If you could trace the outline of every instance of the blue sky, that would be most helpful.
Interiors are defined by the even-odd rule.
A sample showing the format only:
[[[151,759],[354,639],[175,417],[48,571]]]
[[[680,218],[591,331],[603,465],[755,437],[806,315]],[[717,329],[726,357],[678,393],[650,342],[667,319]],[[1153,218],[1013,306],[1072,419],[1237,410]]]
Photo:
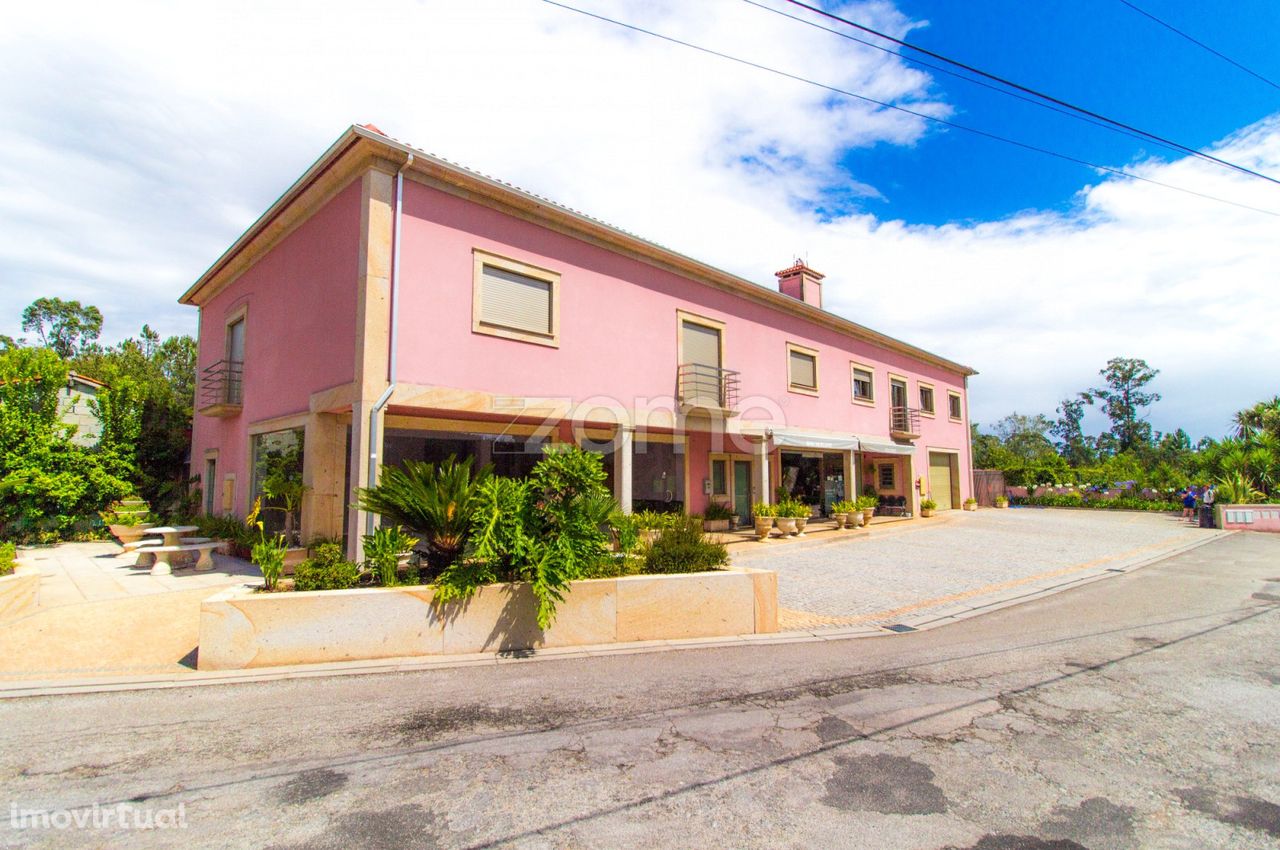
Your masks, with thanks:
[[[1115,0],[1051,2],[903,0],[897,7],[913,19],[929,23],[910,32],[907,41],[1194,148],[1207,145],[1280,109],[1280,92],[1204,51]],[[853,171],[879,173],[883,198],[863,202],[860,207],[876,215],[920,223],[995,219],[1027,209],[1067,209],[1089,170],[962,132],[937,128],[915,147],[880,145],[869,151],[853,151],[843,160]],[[1163,148],[1078,121],[941,74],[934,74],[934,86],[956,110],[952,120],[1109,166],[1122,167],[1137,158],[1174,156]],[[1280,81],[1280,4],[1265,0],[1212,4],[1213,15],[1203,14],[1207,4],[1180,0],[1139,0],[1135,4],[1273,80]],[[850,42],[849,51],[872,50]]]
[[[824,273],[827,309],[980,370],[970,387],[973,417],[987,424],[1012,411],[1052,414],[1059,400],[1093,384],[1108,357],[1142,357],[1161,370],[1153,426],[1215,436],[1227,430],[1233,412],[1277,391],[1277,369],[1239,365],[1280,363],[1280,220],[1022,152],[601,23],[533,0],[373,0],[361,7],[337,0],[225,0],[216,4],[71,0],[7,8],[0,39],[0,294],[0,332],[20,337],[19,314],[37,296],[75,298],[103,309],[105,342],[136,334],[145,321],[164,334],[195,332],[196,313],[176,298],[351,123],[373,122],[397,138],[564,203],[766,286],[797,255]],[[1064,2],[873,0],[832,6],[857,20],[1195,146],[1280,175],[1280,94],[1112,0]],[[1190,161],[971,86],[734,0],[568,0],[576,5],[818,81],[1193,189],[1280,211],[1280,187]],[[1134,1],[1262,72],[1280,80],[1280,5],[1271,0],[1213,4],[1213,16],[1182,0]],[[757,0],[795,13],[783,0]]]

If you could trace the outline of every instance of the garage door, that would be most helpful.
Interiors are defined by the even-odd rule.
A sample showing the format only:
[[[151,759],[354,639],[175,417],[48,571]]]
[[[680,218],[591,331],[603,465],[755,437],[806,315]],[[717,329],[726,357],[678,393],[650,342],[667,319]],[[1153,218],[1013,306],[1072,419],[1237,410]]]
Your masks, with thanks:
[[[938,453],[930,452],[929,457],[929,470],[930,496],[937,504],[937,510],[950,510],[954,508],[953,499],[954,478],[953,476],[952,461],[955,456],[947,453]]]

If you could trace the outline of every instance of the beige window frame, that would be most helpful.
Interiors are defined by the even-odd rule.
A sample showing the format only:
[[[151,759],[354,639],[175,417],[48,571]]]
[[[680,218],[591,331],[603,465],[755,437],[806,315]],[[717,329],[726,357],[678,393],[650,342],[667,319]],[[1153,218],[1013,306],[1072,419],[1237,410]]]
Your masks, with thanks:
[[[930,383],[917,381],[920,414],[930,418],[935,418],[937,395],[934,385]],[[927,391],[930,400],[930,404],[927,408],[924,403],[924,396]]]
[[[696,314],[684,310],[676,309],[676,320],[677,366],[686,365],[683,328],[685,323],[693,324],[709,329],[717,331],[719,338],[719,359],[720,367],[724,369],[725,322]]]
[[[475,333],[551,347],[559,347],[560,313],[560,273],[478,249],[473,249],[473,318],[472,331]],[[545,333],[488,322],[482,320],[483,312],[484,270],[486,266],[495,269],[547,284],[549,293],[549,332]]]
[[[875,368],[858,362],[850,361],[850,384],[851,402],[866,406],[875,406],[876,401],[875,382]],[[866,372],[869,377],[867,382],[870,390],[870,396],[862,397],[856,395],[855,389],[856,375],[858,371]]]
[[[963,418],[963,409],[961,399],[961,395],[959,392],[948,390],[948,415],[950,420],[954,422],[960,422]],[[952,414],[953,409],[961,411],[959,414]]]
[[[787,354],[787,366],[788,388],[789,392],[813,396],[819,396],[819,354],[817,350],[791,342],[786,342]],[[811,358],[813,365],[813,385],[795,383],[792,372],[792,362],[793,354]]]

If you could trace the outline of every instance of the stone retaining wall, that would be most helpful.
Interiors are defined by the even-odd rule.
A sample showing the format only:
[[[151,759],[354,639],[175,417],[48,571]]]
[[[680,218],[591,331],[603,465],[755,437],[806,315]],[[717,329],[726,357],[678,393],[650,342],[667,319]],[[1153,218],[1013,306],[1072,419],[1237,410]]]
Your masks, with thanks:
[[[33,565],[19,563],[12,574],[0,578],[0,623],[12,621],[34,612],[38,604],[38,594],[41,577],[39,568]]]
[[[721,571],[674,575],[647,575],[573,582],[549,630],[537,628],[535,599],[528,583],[484,586],[467,602],[434,604],[434,589],[428,586],[259,594],[247,588],[232,588],[202,602],[199,631],[198,669],[204,670],[235,669],[384,658],[460,654],[652,640],[725,636],[777,632],[777,576],[771,571],[731,568]]]

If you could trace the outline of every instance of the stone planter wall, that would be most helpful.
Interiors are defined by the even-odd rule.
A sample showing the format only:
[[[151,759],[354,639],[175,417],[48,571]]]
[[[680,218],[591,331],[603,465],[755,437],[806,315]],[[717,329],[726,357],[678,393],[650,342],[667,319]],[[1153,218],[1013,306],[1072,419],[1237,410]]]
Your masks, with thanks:
[[[35,611],[38,604],[38,593],[41,577],[39,568],[33,565],[18,563],[13,574],[0,577],[0,623],[8,622],[22,617]]]
[[[429,586],[265,594],[240,587],[221,592],[201,603],[198,664],[200,670],[234,669],[383,658],[461,654],[650,640],[727,636],[777,632],[777,576],[771,571],[732,568],[721,571],[676,575],[635,576],[574,582],[558,608],[555,622],[546,632],[536,627],[535,599],[527,583],[486,586],[464,603],[433,604],[434,589]]]

